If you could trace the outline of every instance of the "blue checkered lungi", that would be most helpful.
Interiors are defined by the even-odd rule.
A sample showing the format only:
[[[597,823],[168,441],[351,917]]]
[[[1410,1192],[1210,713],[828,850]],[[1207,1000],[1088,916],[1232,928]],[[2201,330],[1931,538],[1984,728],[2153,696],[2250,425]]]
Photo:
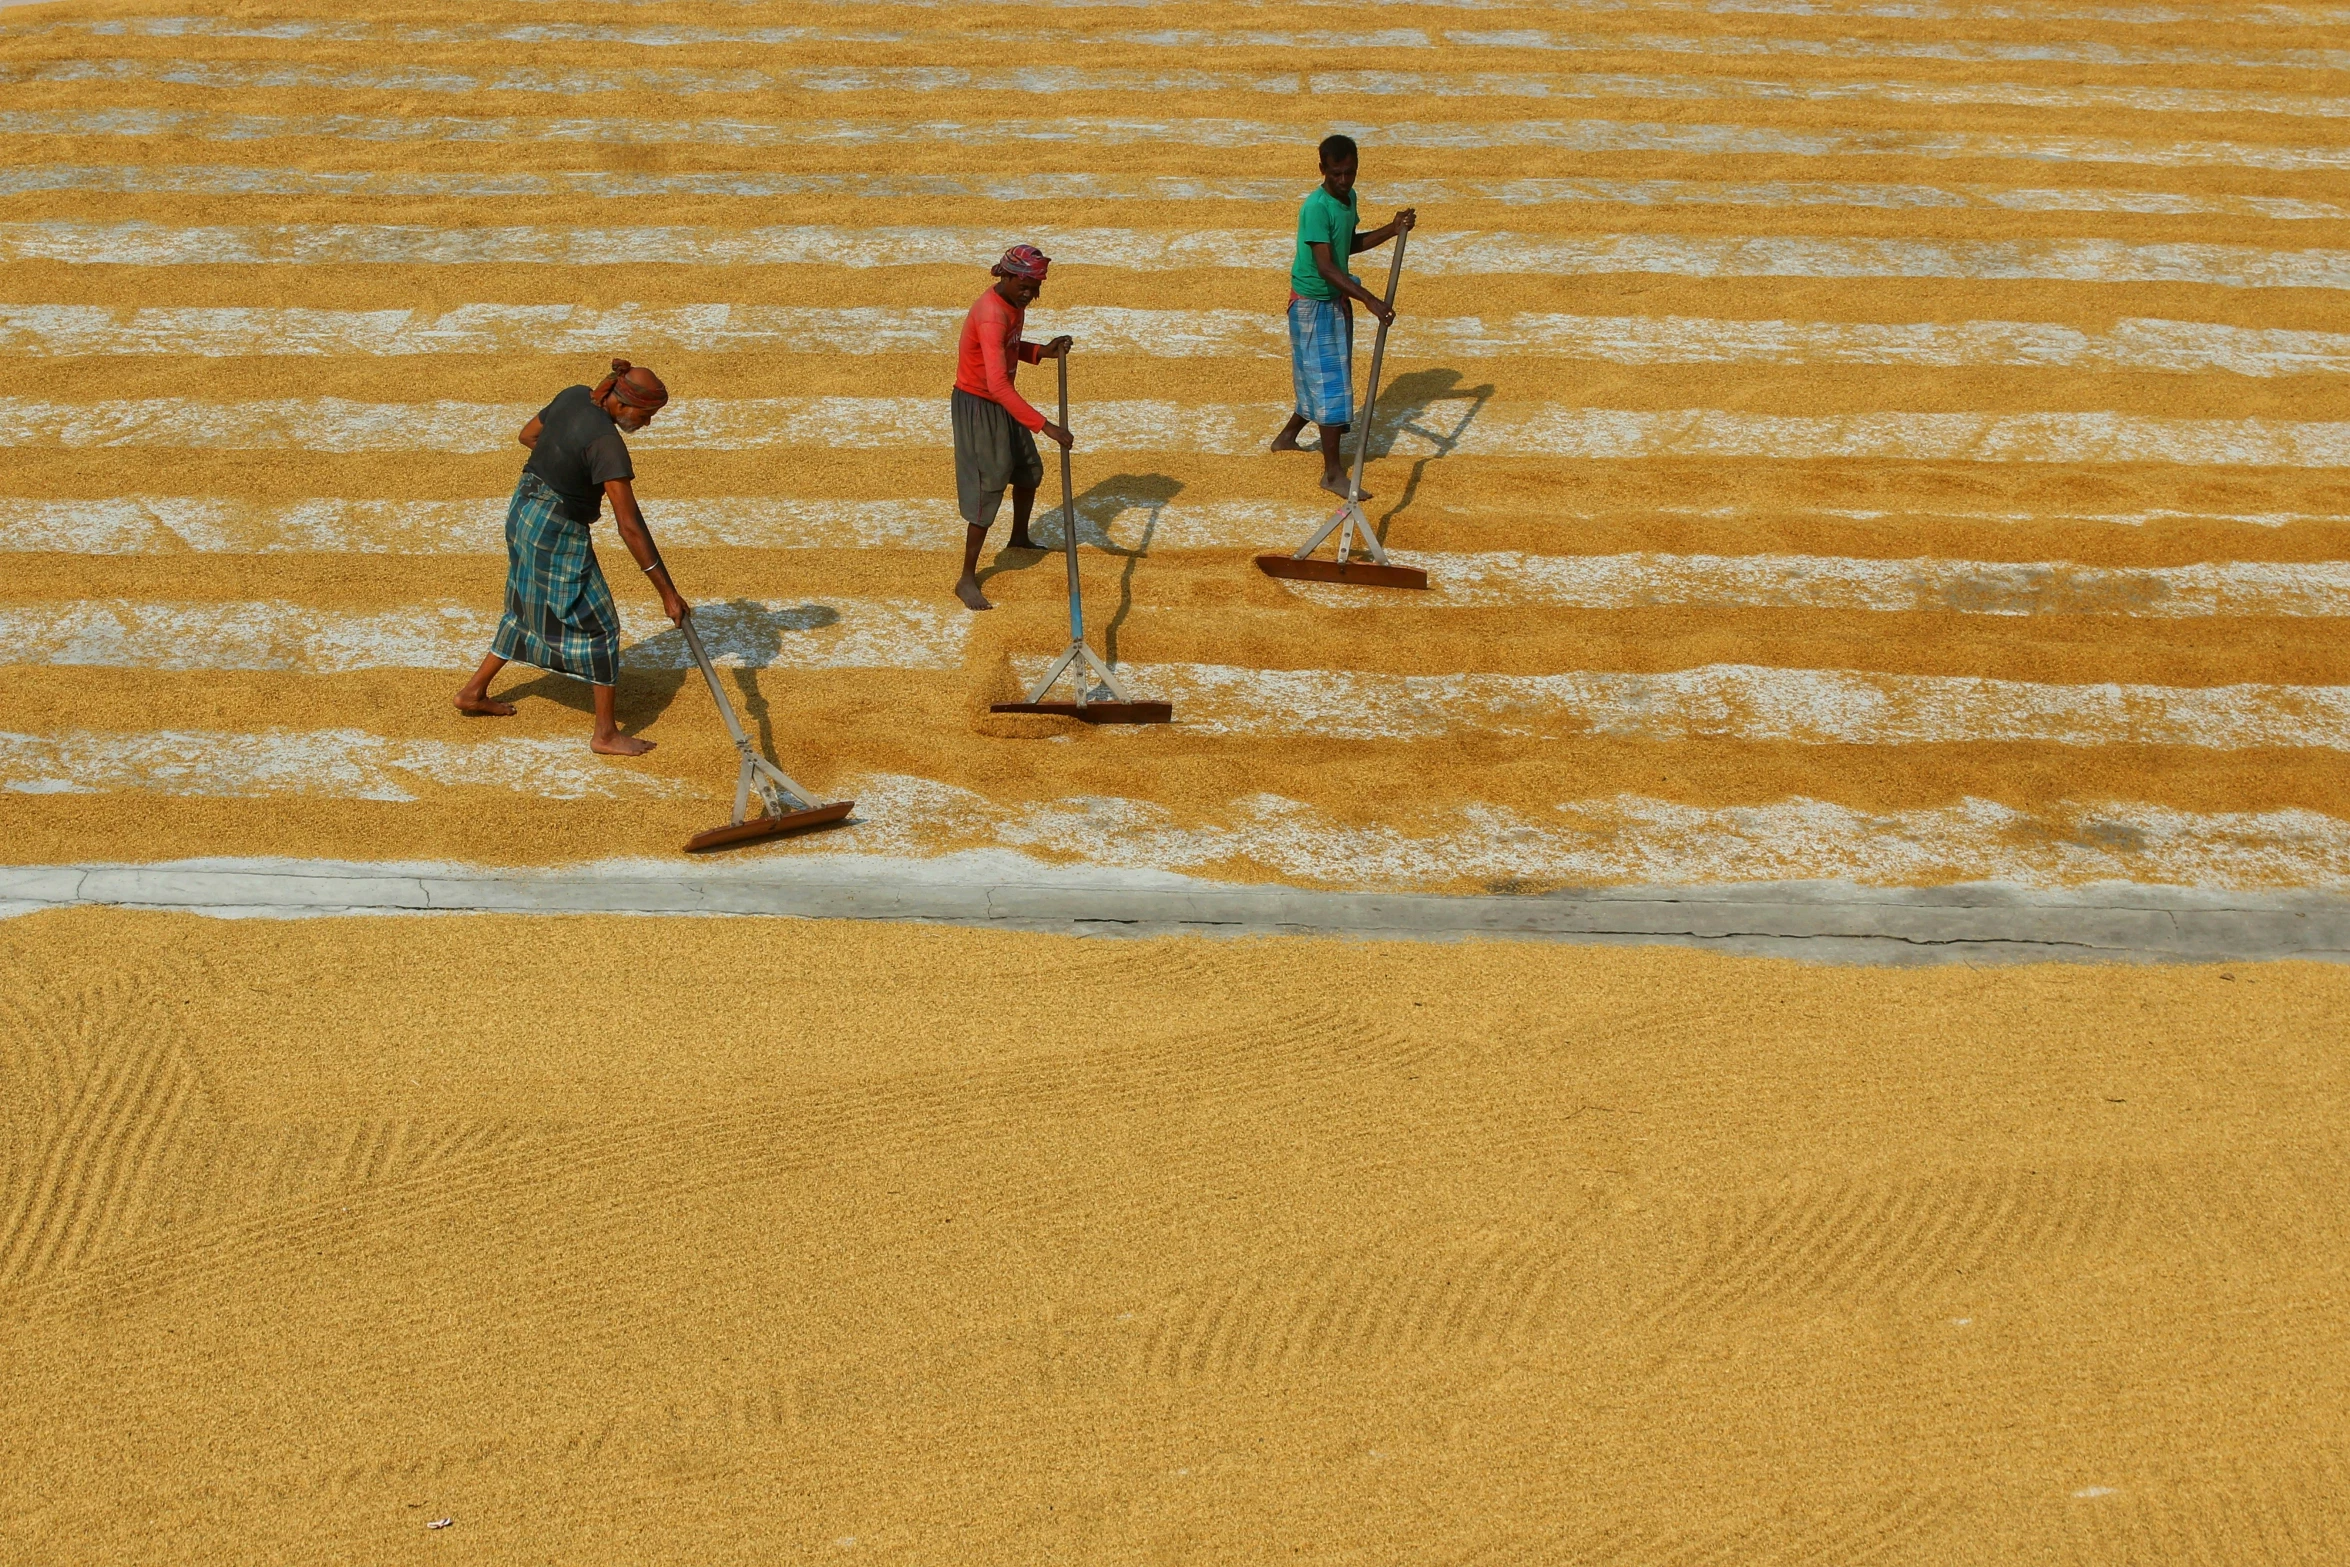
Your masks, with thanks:
[[[1287,311],[1298,416],[1321,426],[1340,426],[1352,424],[1351,374],[1351,314],[1342,302],[1300,298],[1293,299]]]
[[[605,686],[616,685],[619,644],[619,616],[591,544],[590,526],[564,516],[558,495],[537,475],[525,469],[516,486],[505,525],[510,561],[504,610],[491,646],[496,655]]]

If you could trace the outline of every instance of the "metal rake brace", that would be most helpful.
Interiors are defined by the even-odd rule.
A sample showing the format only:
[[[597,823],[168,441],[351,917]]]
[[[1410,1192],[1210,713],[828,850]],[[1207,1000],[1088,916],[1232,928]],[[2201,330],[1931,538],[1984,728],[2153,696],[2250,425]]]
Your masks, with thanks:
[[[694,624],[690,609],[679,627],[710,690],[741,759],[731,824],[697,833],[686,842],[688,853],[844,820],[854,808],[854,801],[822,803],[756,750],[740,722]],[[750,798],[755,790],[761,802],[764,814],[746,820]]]
[[[1068,447],[1060,450],[1070,640],[1023,702],[992,704],[991,711],[1001,713],[1040,713],[1074,717],[1092,724],[1148,724],[1173,722],[1171,703],[1136,700],[1107,663],[1092,651],[1085,636],[1078,554],[1078,526],[1074,507],[1071,459]],[[1067,354],[1058,357],[1059,423],[1064,430],[1069,429]],[[1065,672],[1074,686],[1074,702],[1048,702],[1046,697]],[[1110,690],[1112,701],[1088,700],[1094,677]]]
[[[1360,422],[1346,501],[1296,550],[1288,555],[1266,554],[1255,556],[1255,563],[1265,574],[1281,578],[1422,590],[1428,587],[1427,573],[1422,569],[1392,564],[1358,499],[1374,420],[1384,349],[1404,261],[1408,231],[1398,233],[1384,300],[1391,313],[1390,320],[1378,326],[1366,399]],[[1339,534],[1335,561],[1312,559],[1313,553],[1335,530]],[[1358,532],[1371,561],[1357,562],[1351,560]]]

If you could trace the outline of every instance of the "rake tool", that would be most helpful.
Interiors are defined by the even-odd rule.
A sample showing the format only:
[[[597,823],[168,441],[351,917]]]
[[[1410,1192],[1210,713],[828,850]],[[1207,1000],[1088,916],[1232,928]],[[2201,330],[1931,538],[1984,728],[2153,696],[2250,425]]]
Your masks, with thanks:
[[[1262,554],[1254,558],[1259,570],[1276,578],[1421,590],[1428,588],[1427,573],[1422,569],[1391,564],[1358,499],[1372,427],[1389,321],[1378,326],[1366,398],[1360,424],[1346,502],[1290,555]],[[1384,300],[1391,313],[1399,283],[1408,232],[1398,233]],[[1335,561],[1310,558],[1335,529],[1339,534]],[[1362,563],[1351,559],[1357,532],[1372,560]]]
[[[696,628],[690,610],[679,625],[741,758],[731,823],[693,835],[684,846],[689,853],[842,821],[853,810],[854,801],[822,803],[757,751],[738,718]],[[750,798],[755,790],[763,807],[763,814],[746,820]]]
[[[1071,640],[1023,702],[992,704],[991,711],[999,713],[1039,713],[1074,717],[1091,724],[1151,724],[1172,722],[1171,703],[1136,700],[1108,664],[1092,651],[1085,637],[1078,555],[1078,529],[1074,506],[1070,452],[1064,446],[1059,455],[1064,496],[1063,519]],[[1067,354],[1059,355],[1059,423],[1064,430],[1069,429]],[[1044,700],[1065,671],[1070,675],[1075,697],[1073,703]],[[1111,691],[1112,701],[1089,701],[1089,690],[1095,676]]]

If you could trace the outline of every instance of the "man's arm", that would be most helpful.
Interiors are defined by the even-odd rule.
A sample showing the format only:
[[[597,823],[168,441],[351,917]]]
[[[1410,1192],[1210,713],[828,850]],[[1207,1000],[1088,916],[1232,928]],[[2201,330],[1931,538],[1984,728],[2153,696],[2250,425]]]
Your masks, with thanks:
[[[1364,305],[1374,317],[1383,323],[1390,321],[1393,313],[1382,300],[1354,280],[1338,267],[1332,256],[1332,247],[1327,243],[1316,241],[1309,244],[1318,274],[1330,285],[1344,295]]]
[[[1001,341],[991,326],[979,334],[987,394],[1028,430],[1043,434],[1065,448],[1073,444],[1068,432],[1048,420],[1018,393],[1005,362]]]
[[[1353,238],[1352,250],[1358,253],[1385,243],[1399,234],[1411,231],[1416,226],[1416,209],[1400,209],[1389,223],[1376,230],[1357,232]]]
[[[1071,336],[1063,334],[1042,345],[1023,340],[1019,346],[1021,360],[1026,363],[1038,364],[1047,360],[1065,356],[1072,344]]]
[[[543,431],[542,419],[535,415],[522,429],[518,435],[519,442],[527,448],[534,450],[537,442]]]
[[[674,622],[682,622],[688,612],[660,558],[636,500],[630,479],[613,479],[603,485],[604,492],[611,505],[616,525],[623,543],[640,568],[644,569],[661,598],[664,612]]]

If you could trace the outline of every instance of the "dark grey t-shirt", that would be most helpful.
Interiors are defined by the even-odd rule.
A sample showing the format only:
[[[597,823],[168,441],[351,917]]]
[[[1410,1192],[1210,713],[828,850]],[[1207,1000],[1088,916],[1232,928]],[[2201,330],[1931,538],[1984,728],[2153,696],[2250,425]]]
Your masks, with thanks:
[[[561,391],[538,416],[543,429],[525,469],[539,476],[561,498],[563,513],[572,520],[592,524],[600,517],[604,483],[616,479],[633,480],[632,462],[616,422],[593,402],[589,387],[576,385]]]

